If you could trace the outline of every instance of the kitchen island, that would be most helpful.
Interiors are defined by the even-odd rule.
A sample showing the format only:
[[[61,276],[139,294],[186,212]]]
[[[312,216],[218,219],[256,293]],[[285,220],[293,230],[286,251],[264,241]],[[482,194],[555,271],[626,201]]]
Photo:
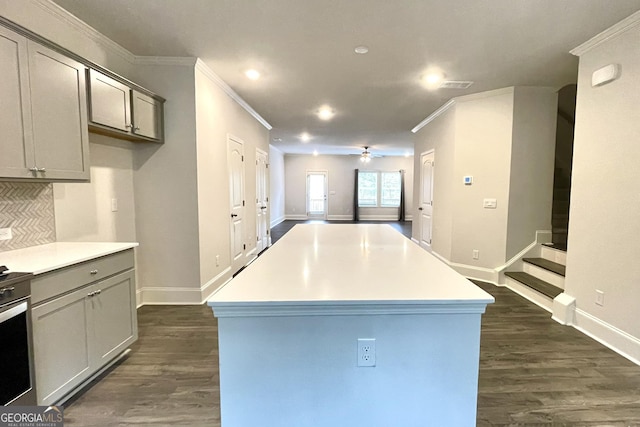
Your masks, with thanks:
[[[222,427],[259,426],[263,427],[420,426],[430,425],[475,426],[481,315],[494,298],[387,225],[308,224],[296,226],[241,273],[216,292],[208,302],[218,320]]]

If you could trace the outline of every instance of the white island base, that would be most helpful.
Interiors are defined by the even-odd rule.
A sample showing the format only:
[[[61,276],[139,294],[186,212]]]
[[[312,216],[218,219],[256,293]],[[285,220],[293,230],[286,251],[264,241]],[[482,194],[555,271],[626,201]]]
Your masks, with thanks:
[[[297,226],[249,267],[215,294],[209,302],[218,320],[222,427],[327,427],[360,426],[377,427],[472,426],[476,424],[477,389],[481,315],[493,298],[388,226],[378,225],[319,225]],[[376,366],[358,367],[357,340],[361,338],[374,338]]]

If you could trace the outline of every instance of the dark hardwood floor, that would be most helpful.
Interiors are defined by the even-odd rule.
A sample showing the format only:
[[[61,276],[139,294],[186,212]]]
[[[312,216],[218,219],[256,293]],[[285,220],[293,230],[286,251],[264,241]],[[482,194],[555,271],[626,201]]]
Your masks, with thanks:
[[[640,426],[640,367],[570,327],[563,326],[553,321],[548,313],[507,289],[478,282],[479,286],[496,297],[496,303],[488,307],[482,324],[477,426],[592,426],[623,427]],[[130,355],[117,365],[65,407],[65,426],[220,426],[217,336],[217,323],[210,309],[204,306],[145,306],[138,310],[140,339],[133,347]]]

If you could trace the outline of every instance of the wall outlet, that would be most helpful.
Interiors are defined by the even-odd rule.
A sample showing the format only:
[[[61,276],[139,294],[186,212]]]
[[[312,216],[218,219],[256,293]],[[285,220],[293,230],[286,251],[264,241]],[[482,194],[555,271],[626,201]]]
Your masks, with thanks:
[[[474,260],[478,260],[479,258],[479,250],[473,250],[472,255],[472,256]]]
[[[603,306],[604,304],[604,292],[599,290],[596,290],[596,298],[595,303],[600,306]]]
[[[216,267],[220,265],[220,255],[216,255],[215,259],[216,265]]]
[[[111,211],[113,212],[117,212],[118,210],[118,202],[117,198],[112,198],[111,201]]]
[[[357,355],[358,356],[357,365],[359,367],[376,367],[376,340],[373,338],[359,338],[357,341],[358,348]]]
[[[8,240],[12,239],[12,232],[11,228],[0,228],[0,240]]]

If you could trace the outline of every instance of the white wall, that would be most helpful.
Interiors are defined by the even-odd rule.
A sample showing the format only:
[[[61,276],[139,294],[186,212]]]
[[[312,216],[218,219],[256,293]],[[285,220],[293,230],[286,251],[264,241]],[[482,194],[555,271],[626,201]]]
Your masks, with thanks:
[[[134,155],[134,189],[136,197],[136,228],[139,241],[138,255],[139,287],[143,292],[143,301],[164,302],[179,302],[198,301],[200,297],[200,287],[198,235],[195,110],[195,92],[193,62],[182,65],[161,64],[140,66],[137,70],[137,81],[142,85],[166,98],[165,111],[165,143],[161,145],[138,143]]]
[[[133,183],[133,153],[131,143],[96,134],[90,134],[90,159],[91,183],[53,183],[57,241],[102,241],[109,242],[136,241],[134,192]],[[112,199],[117,199],[117,212],[112,212]]]
[[[512,257],[534,241],[536,230],[550,230],[557,101],[557,93],[549,88],[512,87],[457,98],[416,134],[415,155],[435,148],[433,228],[432,235],[432,250],[450,263],[462,273],[470,276],[492,281],[497,278],[496,270]],[[420,185],[420,160],[416,157],[415,197],[419,197]],[[497,199],[497,209],[485,209],[482,204],[485,198]],[[420,224],[415,221],[412,234],[415,240],[419,240]],[[463,184],[463,176],[473,176],[473,184],[468,186]],[[479,250],[479,259],[473,260],[473,250]]]
[[[256,149],[269,152],[269,131],[221,89],[211,72],[203,63],[197,63],[195,71],[197,148],[198,215],[200,259],[200,283],[205,288],[202,293],[210,293],[231,275],[230,206],[229,172],[227,166],[227,136],[230,135],[244,142],[245,195],[244,232],[243,241],[246,245],[246,254],[254,254],[256,247],[257,226],[256,197]],[[216,256],[219,256],[220,262],[216,264]]]
[[[576,321],[579,326],[612,343],[636,359],[640,361],[640,323],[636,320],[640,307],[640,263],[637,258],[640,245],[640,200],[638,186],[640,171],[638,164],[640,157],[640,115],[640,25],[636,25],[618,36],[610,38],[580,56],[577,100],[570,216],[568,238],[566,293],[576,298],[578,311]],[[620,79],[600,87],[591,87],[591,75],[593,71],[612,63],[621,65]],[[604,306],[595,305],[596,290],[604,291]],[[616,344],[616,336],[622,340]]]
[[[558,95],[556,88],[516,87],[514,94],[513,127],[510,172],[506,259],[511,259],[534,240],[536,230],[550,230],[552,211],[554,168]]]
[[[433,181],[434,185],[433,190],[434,212],[432,226],[432,251],[449,260],[451,259],[453,228],[453,213],[455,208],[453,200],[455,153],[455,108],[451,108],[438,117],[417,133],[415,140],[414,158],[414,198],[416,202],[414,208],[414,220],[412,228],[412,239],[419,241],[420,239],[419,207],[421,186],[421,163],[420,154],[434,149],[434,160],[435,164]]]
[[[269,154],[270,194],[269,204],[270,208],[271,227],[275,226],[285,219],[285,168],[284,153],[270,145]]]
[[[513,104],[513,87],[508,89],[489,92],[475,96],[460,98],[456,105],[456,143],[455,148],[453,218],[452,253],[450,261],[475,267],[494,268],[504,263],[507,234],[507,223],[512,132]],[[497,209],[483,209],[483,198],[497,198]],[[473,175],[473,185],[465,186],[462,179],[466,175]],[[479,260],[472,259],[473,250],[479,250]]]
[[[390,157],[374,158],[368,165],[364,166],[357,156],[323,155],[316,156],[308,155],[285,155],[285,176],[286,180],[285,197],[285,214],[288,219],[306,219],[306,171],[328,171],[328,220],[353,220],[353,206],[355,169],[381,171],[392,171],[405,170],[405,213],[410,216],[413,211],[413,157]],[[398,208],[360,208],[360,219],[364,220],[369,219],[392,220],[398,218]]]

